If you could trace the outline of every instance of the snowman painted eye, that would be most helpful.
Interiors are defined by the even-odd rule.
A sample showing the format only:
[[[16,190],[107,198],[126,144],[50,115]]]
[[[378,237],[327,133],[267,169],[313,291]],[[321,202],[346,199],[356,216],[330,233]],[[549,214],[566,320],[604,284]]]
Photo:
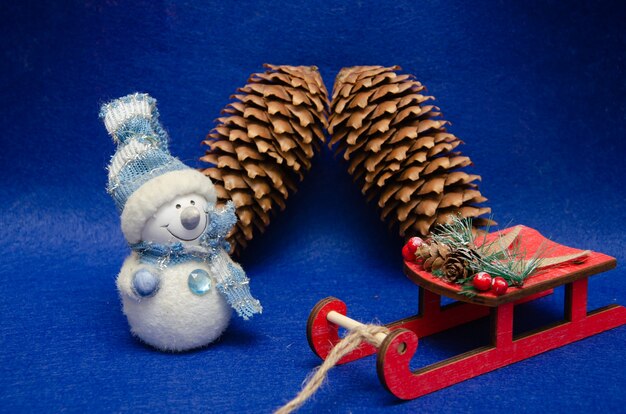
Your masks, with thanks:
[[[191,205],[195,205],[195,201],[193,200],[191,200],[190,203]]]
[[[175,205],[176,209],[180,209],[181,207],[181,205],[180,204],[176,204],[176,207]]]

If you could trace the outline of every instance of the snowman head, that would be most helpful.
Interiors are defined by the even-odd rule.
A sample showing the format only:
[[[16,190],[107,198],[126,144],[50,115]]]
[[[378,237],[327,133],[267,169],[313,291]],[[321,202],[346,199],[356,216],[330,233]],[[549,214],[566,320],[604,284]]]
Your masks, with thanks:
[[[207,228],[208,220],[208,212],[209,204],[206,198],[197,193],[191,193],[176,198],[160,207],[156,212],[146,223],[141,233],[141,237],[142,241],[164,244],[169,244],[177,242],[181,242],[188,245],[199,245],[200,237]]]
[[[121,214],[121,227],[127,241],[132,245],[142,241],[159,243],[182,242],[189,244],[199,243],[198,239],[207,226],[207,211],[217,202],[216,190],[210,179],[202,173],[187,166],[169,152],[167,135],[160,123],[155,100],[146,94],[132,94],[103,105],[100,115],[104,122],[107,130],[118,147],[109,167],[109,183],[107,189]]]

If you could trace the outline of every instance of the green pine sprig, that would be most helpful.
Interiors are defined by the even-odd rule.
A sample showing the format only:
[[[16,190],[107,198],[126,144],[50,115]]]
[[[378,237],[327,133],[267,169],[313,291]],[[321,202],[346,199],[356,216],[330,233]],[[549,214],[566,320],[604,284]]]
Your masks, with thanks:
[[[452,221],[448,223],[438,225],[431,236],[431,240],[437,243],[448,245],[453,248],[462,247],[472,247],[474,243],[473,225],[472,218],[463,218],[460,216],[454,216]]]
[[[467,283],[462,285],[461,290],[460,289],[459,294],[471,298],[475,297],[478,293],[471,283]]]
[[[511,249],[502,242],[502,235],[492,242],[486,244],[486,238],[489,228],[487,228],[480,247],[476,247],[474,232],[471,218],[464,218],[459,215],[453,217],[449,223],[439,225],[431,236],[431,240],[436,243],[447,245],[453,250],[461,248],[469,248],[475,253],[466,258],[468,271],[472,275],[482,271],[489,273],[493,277],[501,277],[505,279],[509,286],[521,287],[526,279],[540,267],[542,261],[541,256],[545,253],[545,249],[542,245],[530,259],[526,259],[526,251],[521,249],[518,242]],[[475,296],[476,292],[471,283],[472,276],[455,282],[463,286],[460,293],[467,296]],[[494,249],[497,243],[501,244],[500,248]]]

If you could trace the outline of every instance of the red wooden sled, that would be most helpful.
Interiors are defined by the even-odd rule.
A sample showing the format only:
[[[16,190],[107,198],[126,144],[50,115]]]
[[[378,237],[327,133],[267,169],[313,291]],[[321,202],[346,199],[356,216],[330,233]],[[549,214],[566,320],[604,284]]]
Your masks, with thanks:
[[[619,305],[610,305],[587,313],[587,287],[588,277],[616,267],[615,258],[593,251],[582,263],[568,263],[550,268],[528,279],[522,288],[510,288],[505,295],[496,296],[491,293],[484,293],[471,298],[459,294],[460,287],[445,282],[422,269],[418,264],[405,262],[405,273],[419,288],[419,314],[385,325],[392,331],[389,335],[379,334],[380,343],[378,347],[365,342],[339,362],[345,363],[377,353],[377,370],[380,381],[392,394],[402,399],[413,399],[499,368],[602,332],[626,324],[626,308]],[[418,348],[418,339],[484,317],[491,315],[491,344],[414,371],[410,370],[409,363]],[[347,306],[338,299],[330,297],[318,302],[308,318],[307,331],[308,341],[314,352],[323,359],[340,340],[338,327],[351,328],[361,324],[346,316]],[[513,306],[551,293],[552,289],[565,284],[565,319],[558,323],[513,337]],[[533,253],[544,242],[550,257],[568,255],[581,251],[551,242],[532,229],[522,226],[518,239],[523,250]],[[446,306],[440,306],[441,294],[458,301]],[[487,239],[496,237],[494,233]]]

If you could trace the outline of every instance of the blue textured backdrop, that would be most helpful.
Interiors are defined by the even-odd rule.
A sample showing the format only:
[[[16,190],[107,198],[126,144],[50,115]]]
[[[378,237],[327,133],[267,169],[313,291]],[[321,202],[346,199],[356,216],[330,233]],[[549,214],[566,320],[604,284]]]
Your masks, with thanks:
[[[305,320],[316,301],[330,294],[345,299],[353,316],[365,321],[389,321],[410,315],[416,309],[417,289],[403,276],[399,256],[401,241],[379,221],[374,207],[366,204],[345,170],[325,149],[300,189],[264,235],[254,240],[242,259],[266,312],[248,324],[236,319],[219,344],[200,351],[178,355],[161,354],[144,347],[130,336],[115,290],[114,279],[127,252],[114,206],[105,191],[106,165],[115,148],[96,115],[102,102],[135,91],[147,91],[158,99],[163,121],[173,138],[172,152],[194,167],[203,151],[199,144],[231,93],[265,62],[318,65],[329,89],[339,68],[359,64],[400,65],[426,84],[475,163],[474,171],[483,176],[482,190],[500,223],[526,223],[561,243],[605,252],[618,258],[618,269],[590,280],[590,307],[626,302],[624,236],[626,97],[626,11],[620,2],[370,2],[235,2],[165,1],[135,2],[110,0],[81,2],[0,2],[0,177],[1,273],[0,318],[0,411],[106,411],[269,412],[294,396],[306,374],[319,362],[306,345]],[[327,384],[301,412],[624,412],[626,376],[625,326],[409,402],[399,402],[379,385],[372,357],[335,369]],[[486,341],[486,324],[478,323],[421,342],[415,365],[441,359]],[[562,291],[521,309],[516,320],[525,328],[560,317]]]

